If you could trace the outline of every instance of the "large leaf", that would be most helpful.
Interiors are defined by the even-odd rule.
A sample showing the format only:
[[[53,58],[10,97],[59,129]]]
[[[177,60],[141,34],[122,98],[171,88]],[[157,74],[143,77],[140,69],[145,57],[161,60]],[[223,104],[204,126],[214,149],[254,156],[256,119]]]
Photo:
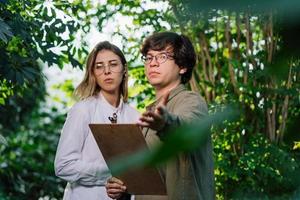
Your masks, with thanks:
[[[9,38],[13,36],[13,32],[12,34],[11,29],[0,17],[0,39],[6,43],[7,43]]]
[[[208,136],[210,136],[210,130],[212,126],[216,126],[220,125],[225,121],[230,121],[237,117],[238,111],[232,107],[229,107],[220,112],[216,112],[215,114],[204,117],[200,120],[195,121],[191,124],[186,124],[178,128],[173,129],[168,132],[167,136],[164,140],[163,145],[158,146],[150,151],[146,150],[143,150],[127,157],[117,158],[107,163],[109,165],[113,175],[117,175],[122,173],[130,169],[130,170],[144,166],[153,166],[164,162],[178,154],[182,152],[188,152],[192,151],[201,146]]]

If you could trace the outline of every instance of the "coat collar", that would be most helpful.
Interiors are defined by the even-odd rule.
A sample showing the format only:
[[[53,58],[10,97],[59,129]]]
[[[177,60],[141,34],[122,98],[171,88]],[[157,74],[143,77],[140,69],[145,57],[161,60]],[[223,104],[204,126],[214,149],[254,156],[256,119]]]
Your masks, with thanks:
[[[179,84],[178,86],[171,90],[167,101],[168,102],[180,93],[181,91],[186,90],[185,86],[183,84]],[[146,107],[146,110],[154,110],[155,107],[158,103],[162,97],[160,97],[160,98],[156,100]]]

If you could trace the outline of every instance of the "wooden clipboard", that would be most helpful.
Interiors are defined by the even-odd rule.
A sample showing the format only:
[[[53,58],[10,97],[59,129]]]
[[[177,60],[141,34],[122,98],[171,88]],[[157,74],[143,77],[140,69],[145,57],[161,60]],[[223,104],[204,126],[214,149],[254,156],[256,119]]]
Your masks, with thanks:
[[[108,167],[110,161],[123,156],[129,155],[147,147],[145,140],[141,131],[138,125],[134,124],[88,124],[92,132],[100,150],[104,158],[108,164]],[[136,195],[166,195],[166,189],[165,185],[157,168],[144,167],[128,171],[118,176],[112,175],[118,178],[124,182],[127,188],[128,193]]]

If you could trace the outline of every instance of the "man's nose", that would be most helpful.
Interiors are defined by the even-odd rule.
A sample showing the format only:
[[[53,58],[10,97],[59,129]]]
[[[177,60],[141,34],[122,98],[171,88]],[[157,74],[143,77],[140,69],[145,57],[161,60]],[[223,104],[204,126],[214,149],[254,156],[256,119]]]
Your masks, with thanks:
[[[157,62],[157,58],[155,57],[153,57],[150,63],[150,66],[153,67],[157,66],[160,64]]]

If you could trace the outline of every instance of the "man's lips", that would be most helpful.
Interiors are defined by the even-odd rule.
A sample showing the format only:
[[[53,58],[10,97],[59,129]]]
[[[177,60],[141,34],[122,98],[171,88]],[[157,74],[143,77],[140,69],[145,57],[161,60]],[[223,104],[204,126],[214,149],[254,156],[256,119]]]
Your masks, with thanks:
[[[159,75],[161,73],[157,72],[153,71],[154,72],[149,72],[148,74],[150,77],[153,76]]]

